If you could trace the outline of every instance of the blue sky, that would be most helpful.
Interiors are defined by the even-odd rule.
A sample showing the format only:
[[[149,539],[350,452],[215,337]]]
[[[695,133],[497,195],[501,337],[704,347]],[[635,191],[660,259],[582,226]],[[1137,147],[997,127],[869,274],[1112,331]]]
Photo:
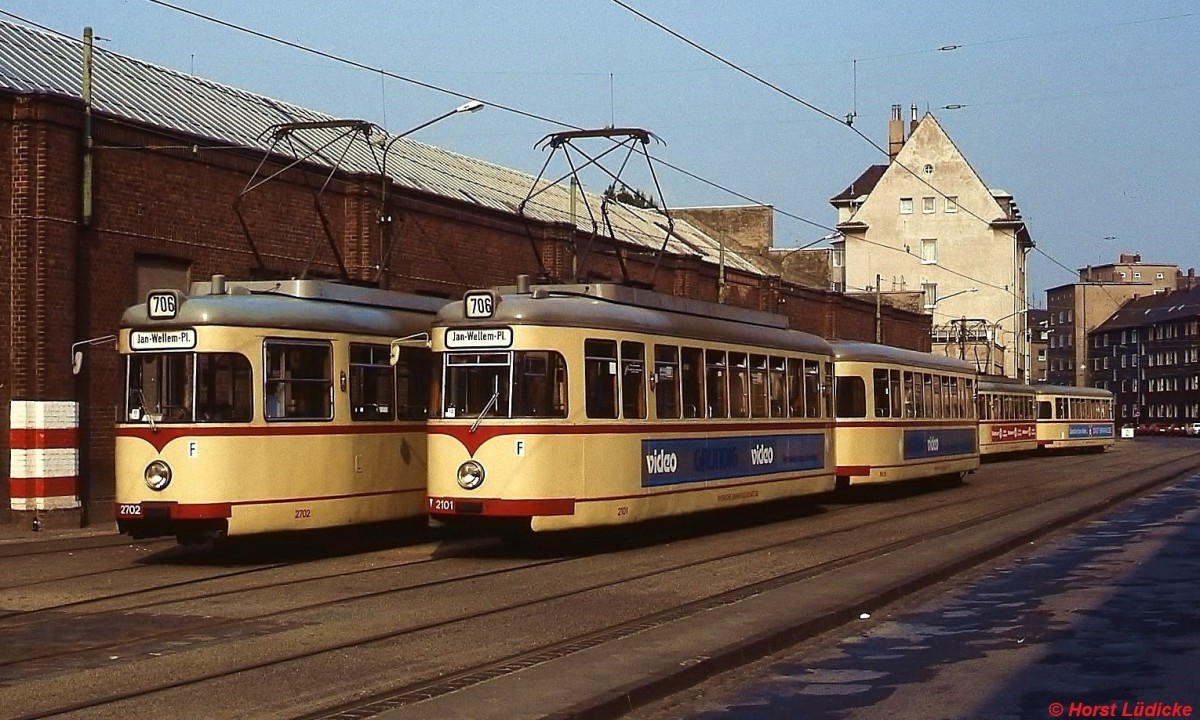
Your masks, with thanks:
[[[893,103],[932,111],[987,184],[1014,193],[1040,251],[1030,256],[1033,302],[1044,306],[1043,289],[1072,281],[1068,268],[1113,261],[1119,252],[1140,252],[1146,261],[1199,266],[1196,223],[1200,210],[1191,170],[1200,166],[1200,8],[1198,0],[1147,2],[1043,0],[925,2],[626,0],[627,4],[837,118],[856,111],[855,128],[886,147],[886,122]],[[794,217],[831,227],[837,216],[827,201],[883,155],[850,129],[742,75],[608,0],[324,0],[170,0],[177,5],[448,90],[578,126],[639,126],[663,138],[652,154],[703,178],[777,208],[776,241],[780,246],[811,242],[828,231]],[[6,0],[2,9],[76,37],[89,24],[108,49],[344,117],[367,119],[398,133],[456,106],[462,99],[369,71],[354,68],[210,23],[146,0]],[[562,127],[494,108],[445,120],[414,135],[416,139],[535,174],[546,160],[536,140]],[[746,200],[660,166],[659,177],[667,206],[744,204]],[[634,174],[634,186],[652,187]]]

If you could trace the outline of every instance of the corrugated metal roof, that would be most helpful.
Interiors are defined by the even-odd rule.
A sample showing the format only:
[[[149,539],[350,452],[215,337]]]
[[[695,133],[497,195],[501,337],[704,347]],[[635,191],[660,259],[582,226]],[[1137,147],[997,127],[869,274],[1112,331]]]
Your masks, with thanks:
[[[101,49],[94,50],[93,106],[97,112],[213,140],[218,143],[268,150],[273,148],[267,129],[281,123],[337,120],[332,116]],[[513,214],[534,184],[534,176],[405,138],[397,139],[388,158],[387,172],[399,185]],[[0,87],[16,93],[37,93],[81,98],[82,43],[75,40],[0,20]],[[661,213],[615,204],[609,206],[615,239],[658,250],[665,236],[666,219]],[[697,256],[716,264],[720,250],[720,242],[678,218],[666,250],[676,255]],[[525,204],[525,215],[542,222],[572,222],[569,189],[556,185]],[[379,150],[364,142],[349,143],[339,166],[352,172],[378,173]],[[733,252],[724,253],[727,266],[760,276],[765,272]],[[339,129],[305,131],[304,139],[317,147],[339,135]],[[578,208],[573,221],[584,233],[593,231],[587,211]],[[586,199],[597,212],[602,198],[589,192]],[[273,150],[284,155],[301,156],[277,145]],[[340,149],[327,155],[341,156]]]

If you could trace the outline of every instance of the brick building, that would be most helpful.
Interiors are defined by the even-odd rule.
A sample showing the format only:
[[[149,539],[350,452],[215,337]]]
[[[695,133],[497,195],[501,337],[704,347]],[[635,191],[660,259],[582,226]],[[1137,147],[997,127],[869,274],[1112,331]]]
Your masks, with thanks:
[[[1118,424],[1162,424],[1176,426],[1200,420],[1200,286],[1146,295],[1127,302],[1089,335],[1087,345],[1090,385],[1111,390],[1115,397],[1115,414]]]
[[[113,492],[113,425],[119,399],[119,358],[104,338],[116,332],[120,314],[153,287],[181,287],[218,273],[236,278],[316,276],[452,298],[472,287],[511,283],[518,273],[553,280],[575,277],[582,247],[590,243],[588,277],[633,280],[669,293],[714,300],[723,274],[728,302],[787,314],[795,328],[833,338],[874,339],[877,321],[874,304],[787,283],[684,220],[677,220],[656,274],[654,252],[665,242],[661,214],[615,205],[612,236],[596,236],[589,221],[572,213],[571,191],[554,186],[522,206],[535,179],[521,173],[402,138],[282,102],[97,49],[91,103],[82,101],[80,42],[0,22],[0,200],[4,242],[0,249],[0,320],[8,330],[7,351],[0,360],[0,450],[11,459],[0,487],[0,522],[27,524],[39,513],[49,522],[84,523],[111,520]],[[880,318],[885,342],[914,349],[929,349],[928,317],[885,307]],[[303,153],[272,142],[272,125],[305,122],[296,144],[316,147],[346,136],[323,155]],[[80,373],[72,374],[73,350],[87,352]],[[391,159],[379,165],[378,149],[390,145]],[[276,174],[273,179],[245,193],[255,179]]]

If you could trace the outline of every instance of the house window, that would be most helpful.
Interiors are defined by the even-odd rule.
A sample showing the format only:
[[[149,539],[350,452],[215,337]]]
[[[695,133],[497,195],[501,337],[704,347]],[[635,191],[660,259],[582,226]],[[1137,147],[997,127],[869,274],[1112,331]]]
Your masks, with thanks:
[[[937,283],[922,283],[922,291],[925,297],[925,309],[933,309],[937,302]]]
[[[945,199],[945,213],[956,213],[958,208],[957,196],[947,196]]]
[[[832,267],[839,268],[844,266],[844,249],[839,248],[832,250],[831,254],[832,262]]]
[[[935,212],[935,198],[931,196],[927,197],[923,197],[923,214],[930,214]]]
[[[913,198],[900,198],[900,214],[912,214],[913,210]]]
[[[937,264],[937,239],[922,239],[920,247],[921,249],[921,262],[924,264]]]
[[[1136,271],[1134,272],[1133,273],[1133,277],[1135,280],[1141,278],[1141,273]]]
[[[1156,279],[1160,280],[1164,279],[1164,274],[1160,272],[1156,274]]]

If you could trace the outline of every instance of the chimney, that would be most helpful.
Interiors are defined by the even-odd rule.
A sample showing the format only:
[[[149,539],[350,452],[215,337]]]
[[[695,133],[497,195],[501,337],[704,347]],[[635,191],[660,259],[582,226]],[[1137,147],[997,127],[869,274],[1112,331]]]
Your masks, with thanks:
[[[889,122],[889,147],[888,152],[889,156],[889,160],[894,160],[897,156],[903,146],[905,140],[902,116],[902,106],[898,104],[893,104],[891,111],[891,118]]]
[[[918,122],[918,109],[916,105],[912,103],[911,108],[911,116],[910,121],[909,138],[915,132]]]

